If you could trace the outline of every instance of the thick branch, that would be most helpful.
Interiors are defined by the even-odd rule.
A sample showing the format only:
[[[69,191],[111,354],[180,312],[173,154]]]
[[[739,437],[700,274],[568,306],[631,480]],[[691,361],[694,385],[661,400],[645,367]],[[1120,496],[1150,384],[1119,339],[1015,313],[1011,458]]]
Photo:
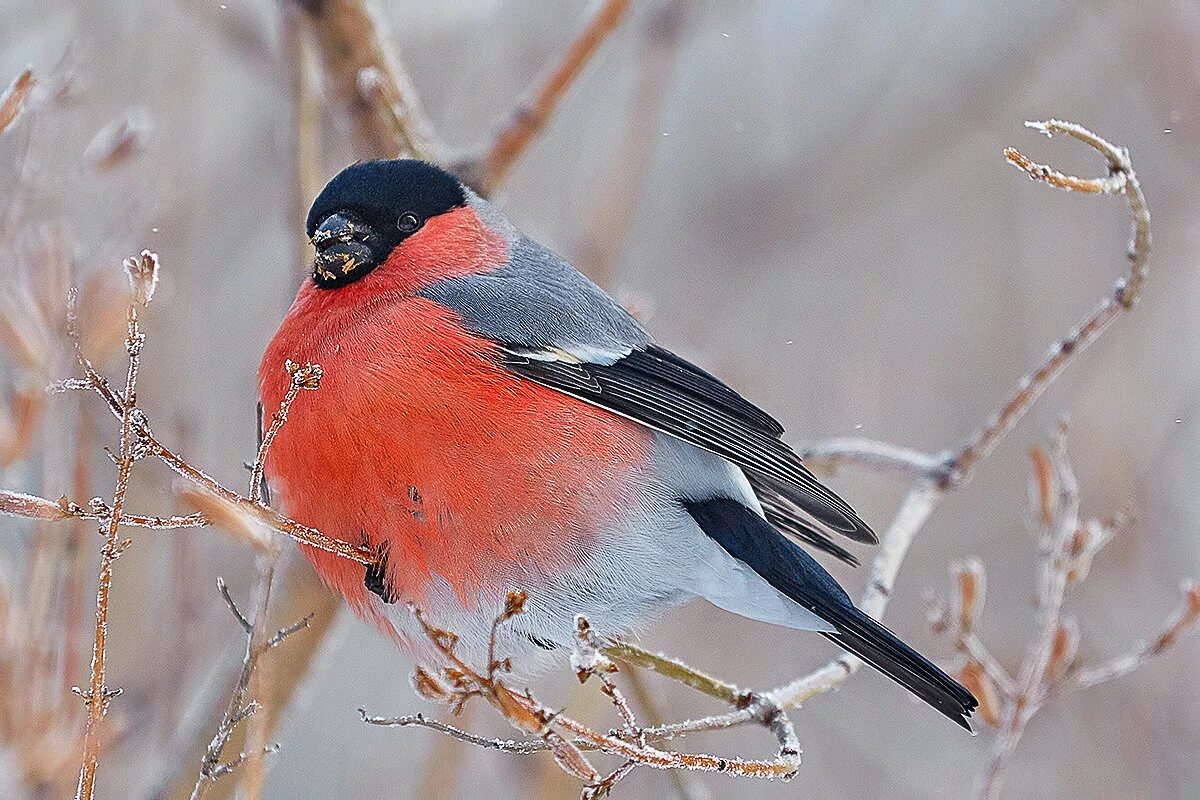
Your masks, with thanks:
[[[382,26],[363,0],[292,0],[305,9],[325,77],[327,92],[350,113],[354,128],[354,141],[361,157],[374,158],[408,155],[427,160],[437,160],[437,145],[416,93],[398,57],[382,32]]]

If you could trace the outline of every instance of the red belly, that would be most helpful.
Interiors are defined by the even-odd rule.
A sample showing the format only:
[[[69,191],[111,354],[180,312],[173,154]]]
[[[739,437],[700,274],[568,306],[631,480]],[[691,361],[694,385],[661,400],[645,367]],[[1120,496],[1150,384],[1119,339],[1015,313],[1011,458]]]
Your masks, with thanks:
[[[489,358],[495,346],[462,330],[451,311],[417,296],[337,297],[335,292],[305,289],[268,348],[260,372],[260,393],[269,418],[288,386],[284,360],[321,363],[325,374],[320,390],[300,393],[269,455],[266,474],[288,515],[345,541],[387,546],[390,583],[401,599],[421,604],[433,579],[444,579],[467,607],[542,575],[554,575],[578,565],[607,521],[633,502],[650,443],[647,431],[615,415],[510,375]],[[363,613],[369,602],[362,566],[306,547],[307,554],[324,580]]]

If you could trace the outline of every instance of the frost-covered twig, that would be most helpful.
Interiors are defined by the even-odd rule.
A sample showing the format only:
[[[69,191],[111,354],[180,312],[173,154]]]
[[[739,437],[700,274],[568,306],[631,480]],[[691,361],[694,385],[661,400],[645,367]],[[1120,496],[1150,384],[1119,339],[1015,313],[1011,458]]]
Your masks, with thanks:
[[[262,718],[262,704],[254,698],[247,702],[247,697],[260,694],[254,690],[255,679],[260,673],[260,663],[265,654],[308,625],[308,617],[268,637],[266,629],[267,611],[278,552],[273,551],[259,554],[258,570],[259,576],[253,618],[247,618],[234,601],[223,579],[218,578],[217,587],[235,619],[246,634],[246,644],[240,673],[229,698],[224,715],[203,756],[200,769],[190,796],[192,800],[202,798],[211,784],[220,778],[241,770],[244,781],[249,775],[249,787],[242,796],[255,797],[261,793],[261,763],[264,756],[276,751],[279,746],[262,741],[265,730],[260,726],[260,735],[248,735],[245,749],[230,760],[223,760],[225,750],[241,723]]]
[[[134,291],[127,310],[127,332],[125,347],[128,358],[124,391],[119,401],[121,424],[117,479],[107,521],[105,543],[102,549],[96,601],[96,613],[90,682],[87,690],[81,692],[88,710],[83,757],[76,794],[77,800],[91,800],[94,793],[101,728],[111,700],[120,693],[120,689],[110,689],[106,683],[106,667],[109,603],[115,562],[132,541],[120,538],[121,517],[133,462],[144,453],[134,421],[136,410],[136,389],[144,337],[139,326],[137,308],[149,304],[153,290],[145,285],[152,275],[157,276],[157,256],[144,250],[140,257],[128,259],[125,265]],[[72,339],[78,353],[78,338],[72,330]]]
[[[418,608],[412,611],[443,663],[434,672],[418,666],[413,685],[424,698],[459,709],[473,697],[482,697],[516,729],[534,738],[526,742],[509,742],[475,736],[442,723],[432,724],[421,715],[391,719],[372,717],[362,711],[365,722],[387,725],[422,725],[480,746],[522,754],[548,750],[562,769],[585,782],[584,798],[605,796],[619,780],[636,766],[721,772],[746,777],[789,779],[799,765],[799,750],[786,717],[776,710],[769,723],[784,744],[776,760],[762,761],[673,752],[650,745],[648,732],[639,728],[622,694],[606,679],[602,683],[626,725],[622,730],[603,733],[541,704],[528,689],[518,692],[507,685],[505,677],[512,663],[494,656],[495,630],[524,610],[525,594],[512,591],[501,614],[496,619],[488,652],[494,652],[486,669],[478,670],[457,655],[458,635],[432,625]],[[592,636],[586,619],[577,619],[578,641],[572,661],[578,673],[584,677],[607,675],[615,668]],[[587,749],[621,757],[622,764],[603,777],[584,753]]]
[[[981,783],[980,796],[987,799],[997,795],[1002,777],[1030,721],[1052,696],[1065,689],[1082,689],[1128,674],[1171,647],[1200,621],[1200,589],[1194,582],[1186,585],[1183,605],[1152,642],[1097,667],[1081,669],[1076,662],[1080,638],[1079,628],[1063,610],[1068,588],[1086,579],[1095,556],[1125,519],[1120,516],[1110,520],[1080,520],[1078,486],[1066,452],[1064,426],[1049,451],[1033,448],[1031,507],[1038,530],[1039,568],[1036,596],[1040,621],[1014,680],[985,646],[975,626],[983,610],[985,572],[978,560],[953,568],[954,582],[953,601],[937,605],[932,616],[935,632],[953,635],[960,657],[959,678],[980,700],[981,719],[998,730]]]

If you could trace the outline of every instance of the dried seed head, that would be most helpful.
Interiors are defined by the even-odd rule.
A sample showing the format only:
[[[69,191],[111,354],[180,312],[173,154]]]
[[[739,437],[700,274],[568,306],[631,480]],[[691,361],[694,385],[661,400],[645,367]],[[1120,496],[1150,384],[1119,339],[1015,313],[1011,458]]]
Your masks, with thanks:
[[[66,518],[70,515],[61,504],[38,497],[15,492],[2,492],[0,496],[0,514],[4,514],[48,520],[57,520]]]
[[[300,365],[290,360],[285,360],[285,368],[292,380],[292,384],[303,389],[314,390],[318,389],[323,378],[323,369],[319,364],[307,363]]]
[[[955,608],[959,633],[966,633],[973,630],[983,609],[985,596],[986,574],[982,563],[975,558],[950,567],[954,574],[956,587]]]
[[[144,307],[148,306],[153,296],[158,281],[159,271],[159,259],[156,253],[144,249],[138,256],[126,258],[124,262],[124,268],[129,282],[134,304]]]
[[[543,738],[559,767],[569,774],[590,784],[595,782],[601,778],[599,774],[580,750],[573,744],[556,732],[548,731]]]
[[[427,624],[426,629],[427,634],[432,641],[439,649],[445,653],[452,653],[456,646],[459,638],[456,633]]]
[[[580,683],[584,683],[591,675],[617,672],[617,666],[604,655],[602,647],[588,619],[580,613],[576,618],[576,628],[570,662]]]
[[[150,133],[151,126],[145,112],[135,111],[124,117],[112,121],[99,130],[86,148],[84,156],[85,162],[98,172],[104,172],[120,166],[140,154]]]
[[[20,73],[0,96],[0,135],[16,121],[36,83],[31,68],[27,68]]]
[[[542,734],[546,719],[533,708],[528,700],[512,692],[502,683],[497,682],[492,686],[491,696],[496,707],[515,728],[529,734]]]
[[[1050,457],[1043,448],[1035,446],[1030,449],[1030,456],[1032,465],[1031,488],[1031,499],[1036,514],[1041,525],[1048,526],[1052,524],[1056,510],[1057,483]]]
[[[1065,675],[1074,665],[1078,651],[1080,638],[1080,631],[1077,623],[1072,617],[1065,617],[1060,621],[1053,640],[1050,659],[1047,668],[1047,673],[1052,681],[1056,681]]]
[[[191,486],[182,486],[177,489],[177,495],[184,504],[202,513],[218,527],[259,552],[268,552],[275,546],[272,535],[257,519],[235,504],[213,493]]]
[[[978,699],[980,716],[987,725],[994,727],[998,726],[1000,722],[1000,704],[999,693],[991,679],[981,665],[974,661],[969,661],[961,670],[958,677],[960,683]]]
[[[452,698],[452,690],[423,668],[418,666],[411,677],[411,683],[415,692],[424,699],[434,702],[449,702]]]
[[[1190,620],[1200,618],[1200,582],[1189,584],[1185,586],[1186,598],[1186,617]]]

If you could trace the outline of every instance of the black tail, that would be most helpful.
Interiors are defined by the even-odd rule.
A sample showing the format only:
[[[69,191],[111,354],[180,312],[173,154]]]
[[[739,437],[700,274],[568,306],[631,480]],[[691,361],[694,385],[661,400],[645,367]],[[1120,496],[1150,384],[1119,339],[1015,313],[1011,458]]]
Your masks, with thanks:
[[[905,644],[884,626],[857,609],[840,585],[812,558],[753,511],[735,500],[719,498],[705,501],[684,501],[684,506],[706,534],[715,540],[732,555],[745,563],[778,590],[834,627],[837,631],[823,635],[869,664],[969,731],[968,718],[977,706],[975,697],[935,665]]]

